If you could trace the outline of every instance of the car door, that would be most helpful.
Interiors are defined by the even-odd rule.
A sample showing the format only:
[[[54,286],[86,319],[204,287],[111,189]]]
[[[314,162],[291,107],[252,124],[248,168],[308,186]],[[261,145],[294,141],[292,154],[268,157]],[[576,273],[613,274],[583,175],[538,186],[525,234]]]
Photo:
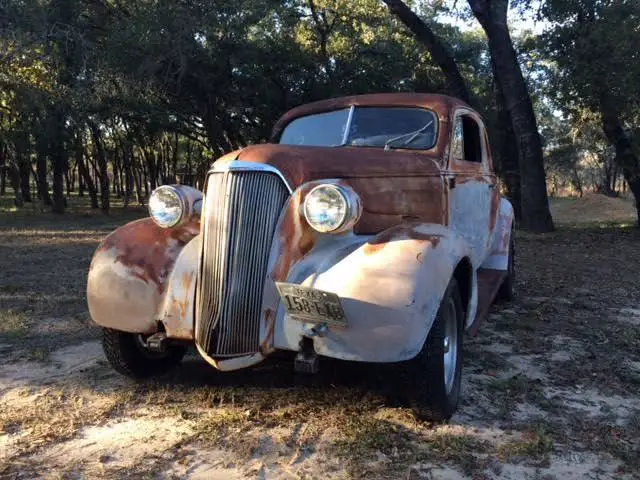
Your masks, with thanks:
[[[454,128],[452,133],[449,163],[447,172],[449,192],[449,227],[468,241],[471,248],[473,265],[477,269],[488,254],[493,190],[496,186],[496,180],[490,169],[488,148],[484,126],[477,114],[469,110],[458,110],[454,117]]]

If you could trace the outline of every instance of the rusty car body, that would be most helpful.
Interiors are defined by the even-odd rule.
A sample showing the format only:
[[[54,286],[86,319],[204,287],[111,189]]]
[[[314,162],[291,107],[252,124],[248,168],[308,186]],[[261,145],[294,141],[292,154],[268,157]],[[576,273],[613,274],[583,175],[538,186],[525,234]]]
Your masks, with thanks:
[[[166,229],[150,217],[130,223],[111,233],[98,248],[90,266],[87,289],[89,310],[94,321],[105,329],[105,352],[116,370],[140,377],[176,363],[183,355],[179,345],[192,344],[213,367],[225,371],[253,366],[277,351],[297,352],[297,367],[315,371],[318,356],[351,361],[415,364],[410,376],[423,376],[429,383],[418,396],[431,417],[446,418],[454,412],[458,399],[463,329],[474,333],[497,293],[509,297],[513,286],[513,210],[508,201],[500,196],[485,127],[479,115],[465,103],[447,96],[411,93],[351,96],[312,103],[288,111],[275,125],[270,143],[250,146],[217,159],[208,173],[203,194],[190,187],[175,185],[169,201],[181,200],[180,221]],[[319,231],[309,223],[306,208],[323,220],[348,207],[348,218],[334,231]],[[313,308],[307,313],[302,296],[296,305],[285,304],[285,294],[308,296]],[[326,138],[333,129],[344,139],[340,143]],[[317,204],[307,205],[310,194],[319,188]],[[441,370],[433,379],[427,369]]]

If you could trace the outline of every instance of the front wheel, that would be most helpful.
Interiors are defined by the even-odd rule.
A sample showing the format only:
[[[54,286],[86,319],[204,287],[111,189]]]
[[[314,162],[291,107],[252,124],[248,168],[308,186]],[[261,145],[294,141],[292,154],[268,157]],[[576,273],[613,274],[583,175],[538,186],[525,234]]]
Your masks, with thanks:
[[[462,348],[464,311],[456,280],[452,279],[448,286],[431,329],[420,353],[406,365],[407,391],[411,405],[417,417],[421,419],[435,421],[444,421],[449,419],[458,407],[461,387],[462,359]]]
[[[104,327],[102,344],[107,360],[117,372],[132,378],[139,379],[164,374],[179,364],[186,353],[186,348],[181,346],[169,346],[166,352],[159,353],[151,351],[146,347],[142,335],[120,331]]]

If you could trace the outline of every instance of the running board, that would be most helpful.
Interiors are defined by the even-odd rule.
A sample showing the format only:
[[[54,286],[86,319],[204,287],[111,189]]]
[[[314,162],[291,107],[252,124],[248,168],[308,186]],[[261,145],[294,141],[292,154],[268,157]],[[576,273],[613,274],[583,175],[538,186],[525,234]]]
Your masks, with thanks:
[[[477,270],[478,294],[478,305],[475,319],[469,329],[471,335],[476,335],[480,324],[488,315],[490,308],[494,301],[497,293],[501,285],[507,274],[506,270],[482,269]]]

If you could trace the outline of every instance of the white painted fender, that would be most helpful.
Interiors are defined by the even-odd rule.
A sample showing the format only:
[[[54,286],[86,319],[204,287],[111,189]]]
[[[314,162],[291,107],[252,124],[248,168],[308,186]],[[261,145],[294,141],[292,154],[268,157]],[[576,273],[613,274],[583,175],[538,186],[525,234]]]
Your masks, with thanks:
[[[166,289],[163,295],[157,319],[163,323],[168,338],[187,340],[194,340],[194,315],[199,259],[201,244],[201,235],[199,234],[190,241],[181,251],[168,278]]]
[[[496,225],[493,231],[492,238],[491,248],[487,257],[481,266],[481,268],[497,270],[508,270],[508,259],[514,216],[514,212],[511,203],[505,198],[500,198],[499,210]]]
[[[380,362],[395,362],[411,359],[420,351],[434,320],[446,288],[458,264],[469,260],[471,251],[467,243],[448,228],[440,225],[415,223],[393,227],[375,236],[324,235],[309,253],[291,269],[287,281],[335,293],[340,297],[349,325],[343,329],[331,327],[325,337],[314,337],[314,347],[317,353],[324,356],[353,361]],[[290,318],[280,304],[276,317],[274,344],[275,349],[299,350],[300,340],[313,325]],[[469,263],[468,271],[470,276],[468,288],[471,295],[467,311],[467,326],[474,317],[477,304],[477,287],[474,273]]]

